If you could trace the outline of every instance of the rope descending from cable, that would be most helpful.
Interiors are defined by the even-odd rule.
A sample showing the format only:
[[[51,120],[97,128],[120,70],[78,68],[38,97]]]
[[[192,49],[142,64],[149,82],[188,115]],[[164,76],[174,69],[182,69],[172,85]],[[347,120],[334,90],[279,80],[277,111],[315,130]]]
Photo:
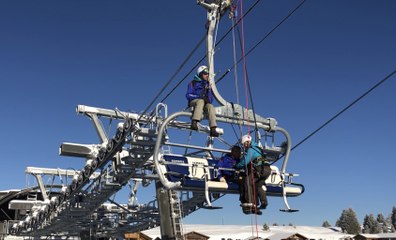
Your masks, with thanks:
[[[249,104],[249,99],[250,99],[253,108],[253,104],[251,93],[250,85],[248,81],[247,69],[245,55],[245,51],[244,44],[245,46],[244,37],[244,22],[242,18],[241,20],[241,27],[242,31],[240,39],[241,47],[241,51],[243,62],[244,85],[245,92],[246,112],[245,116],[247,117],[247,120],[249,120],[248,110]],[[251,184],[253,192],[253,198],[250,202],[254,203],[253,204],[254,212],[257,212],[258,208],[257,207],[257,194],[255,186],[254,175],[254,171],[253,162],[251,158],[250,160],[250,176]],[[258,224],[257,215],[255,215],[255,222],[256,234],[258,238]],[[240,11],[242,14],[243,10],[243,1],[241,0],[240,3]],[[250,132],[250,125],[248,125],[248,132]],[[248,157],[252,157],[250,156],[245,156],[245,158]],[[254,117],[254,119],[256,125],[256,120]],[[255,115],[253,109],[253,115]],[[249,196],[251,196],[250,193]]]

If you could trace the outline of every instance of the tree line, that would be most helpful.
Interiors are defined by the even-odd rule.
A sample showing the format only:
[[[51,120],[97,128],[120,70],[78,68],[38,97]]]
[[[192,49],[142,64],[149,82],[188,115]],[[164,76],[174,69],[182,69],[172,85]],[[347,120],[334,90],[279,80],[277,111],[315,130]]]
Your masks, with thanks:
[[[343,232],[350,234],[357,234],[362,233],[367,234],[388,233],[395,232],[396,224],[396,207],[393,207],[391,214],[386,218],[384,217],[382,213],[377,214],[376,218],[373,214],[366,214],[363,221],[363,225],[360,224],[353,209],[349,208],[343,211],[340,217],[336,222],[336,226],[341,228]],[[325,220],[322,225],[322,227],[332,227],[327,220]]]

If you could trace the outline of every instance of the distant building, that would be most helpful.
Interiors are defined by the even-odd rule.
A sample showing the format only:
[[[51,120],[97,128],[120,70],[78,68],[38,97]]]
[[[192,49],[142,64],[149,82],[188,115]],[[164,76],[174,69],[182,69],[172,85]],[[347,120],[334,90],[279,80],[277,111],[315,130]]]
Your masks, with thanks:
[[[384,233],[380,234],[359,234],[354,237],[355,240],[396,240],[396,233]]]
[[[184,235],[184,239],[187,240],[208,240],[210,237],[206,235],[193,231],[185,234]]]
[[[286,238],[281,239],[283,240],[308,240],[308,238],[298,233],[294,234]]]
[[[143,233],[139,232],[137,233],[128,233],[124,234],[124,236],[125,240],[152,240],[152,238]]]
[[[284,240],[307,240],[308,238],[298,233],[297,233],[295,234],[294,234],[288,237],[289,238],[281,239]]]

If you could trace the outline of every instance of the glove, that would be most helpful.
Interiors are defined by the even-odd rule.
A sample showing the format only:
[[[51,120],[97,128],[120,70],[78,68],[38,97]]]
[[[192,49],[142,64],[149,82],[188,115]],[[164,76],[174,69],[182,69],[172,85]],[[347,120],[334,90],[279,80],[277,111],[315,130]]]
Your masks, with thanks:
[[[225,178],[223,177],[222,176],[219,180],[219,182],[226,182]]]

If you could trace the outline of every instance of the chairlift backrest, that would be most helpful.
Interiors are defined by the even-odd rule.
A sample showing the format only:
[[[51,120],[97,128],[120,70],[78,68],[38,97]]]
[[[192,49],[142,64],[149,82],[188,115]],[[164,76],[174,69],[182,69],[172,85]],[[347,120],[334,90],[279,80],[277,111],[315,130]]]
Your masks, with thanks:
[[[208,164],[208,160],[203,158],[189,157],[187,159],[189,166],[189,173],[188,177],[191,179],[205,179],[205,177],[208,177],[210,180],[209,171]]]

